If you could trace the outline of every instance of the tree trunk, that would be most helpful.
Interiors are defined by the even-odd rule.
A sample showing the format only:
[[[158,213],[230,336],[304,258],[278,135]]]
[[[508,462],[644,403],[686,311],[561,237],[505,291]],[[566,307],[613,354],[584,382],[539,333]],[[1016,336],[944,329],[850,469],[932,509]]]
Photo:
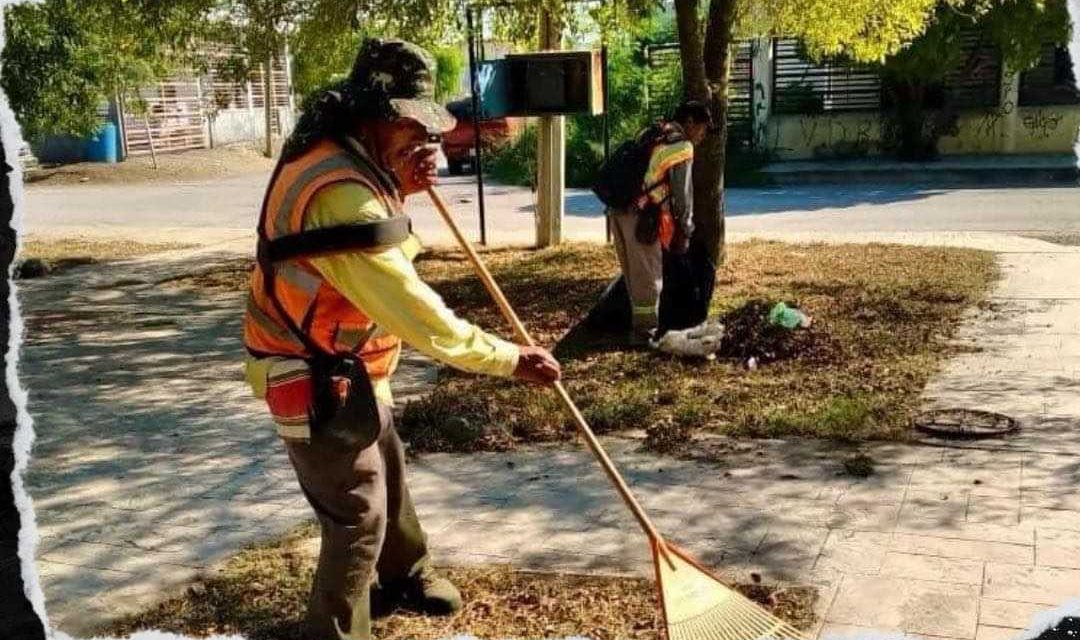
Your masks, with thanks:
[[[708,12],[708,22],[703,36],[698,0],[675,0],[676,16],[679,32],[684,84],[687,97],[709,102],[714,120],[714,128],[696,149],[693,174],[694,182],[694,222],[696,227],[693,242],[703,245],[716,264],[721,264],[725,258],[724,190],[724,170],[726,158],[728,107],[728,87],[730,75],[730,54],[736,11],[736,0],[711,0]]]
[[[676,18],[679,38],[684,90],[688,98],[705,101],[709,99],[709,88],[706,80],[703,32],[700,16],[700,0],[675,0]]]

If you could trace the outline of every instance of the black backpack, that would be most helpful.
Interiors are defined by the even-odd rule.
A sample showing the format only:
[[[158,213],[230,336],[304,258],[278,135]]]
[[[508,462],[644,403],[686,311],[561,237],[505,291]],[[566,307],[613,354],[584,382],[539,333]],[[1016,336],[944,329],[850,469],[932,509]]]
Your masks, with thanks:
[[[661,142],[670,144],[686,138],[662,122],[657,122],[647,128],[635,138],[623,142],[614,149],[609,158],[600,168],[592,190],[607,207],[619,210],[627,210],[641,195],[658,185],[649,185],[647,189],[644,182],[654,148]]]

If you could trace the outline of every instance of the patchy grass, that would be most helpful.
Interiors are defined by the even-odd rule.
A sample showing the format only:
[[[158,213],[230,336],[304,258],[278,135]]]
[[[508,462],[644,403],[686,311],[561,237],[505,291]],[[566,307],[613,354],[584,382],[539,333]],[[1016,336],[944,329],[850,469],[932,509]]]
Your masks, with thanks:
[[[757,241],[730,246],[728,263],[720,268],[712,311],[728,321],[732,335],[717,362],[690,362],[643,351],[582,348],[563,344],[564,375],[570,392],[598,432],[652,428],[652,441],[664,449],[696,432],[758,437],[805,436],[851,440],[904,439],[921,391],[944,357],[958,348],[949,343],[964,311],[984,299],[998,274],[991,254],[972,250],[878,245],[796,245]],[[417,449],[479,450],[488,447],[484,436],[464,446],[437,438],[441,425],[427,417],[463,415],[499,430],[499,449],[517,443],[570,439],[574,429],[552,393],[520,384],[444,371],[433,393],[406,408],[402,424],[404,435],[425,433]],[[612,251],[602,246],[569,246],[541,251],[489,251],[489,266],[528,327],[542,344],[553,345],[592,305],[617,269]],[[461,256],[433,253],[418,264],[423,275],[460,314],[508,335],[507,327]],[[797,305],[814,319],[811,328],[780,335],[754,321],[774,301]],[[749,371],[743,360],[751,355],[768,364]]]
[[[961,348],[949,343],[965,310],[983,303],[998,273],[991,253],[965,249],[884,245],[798,245],[757,241],[730,245],[728,262],[719,270],[712,311],[729,323],[729,336],[716,362],[686,361],[646,351],[566,344],[560,348],[567,388],[597,432],[654,429],[652,441],[663,448],[692,440],[694,432],[759,437],[807,436],[847,440],[904,439],[923,388],[945,357]],[[444,369],[431,395],[406,407],[400,428],[415,450],[507,450],[519,443],[560,441],[574,438],[574,427],[552,392],[511,381],[472,376]],[[511,249],[484,251],[485,261],[538,343],[553,346],[587,313],[618,269],[612,249],[597,245],[569,245],[538,251]],[[511,332],[462,253],[433,251],[417,260],[418,271],[460,315],[508,337]],[[787,334],[762,325],[762,315],[776,300],[795,305],[813,318],[812,327]],[[248,286],[249,261],[189,279],[189,286],[234,290]],[[761,363],[755,370],[744,365],[751,355]],[[458,417],[467,421],[468,429],[449,423]]]
[[[41,238],[29,237],[22,245],[17,271],[28,271],[23,277],[37,276],[64,271],[73,267],[132,258],[166,251],[191,247],[196,245],[177,243],[146,243],[130,240],[116,240],[90,239],[81,237],[59,238]]]
[[[274,161],[263,156],[261,152],[250,144],[238,144],[218,147],[214,149],[198,149],[158,154],[156,170],[150,156],[136,156],[115,164],[85,162],[65,165],[37,168],[26,173],[26,181],[32,188],[37,185],[122,184],[153,183],[171,183],[198,180],[210,180],[254,173],[265,173],[268,177],[274,166]]]
[[[448,576],[459,586],[465,601],[465,609],[451,617],[425,617],[401,610],[375,622],[374,636],[382,640],[443,638],[466,633],[481,638],[583,636],[600,640],[620,638],[635,639],[656,639],[659,630],[653,582],[638,578],[517,572],[505,566],[446,569]],[[214,634],[240,634],[252,640],[298,640],[315,562],[307,543],[317,531],[309,525],[279,541],[249,547],[235,557],[213,576],[205,578],[181,595],[111,624],[101,632],[118,638],[145,628],[198,637]],[[810,587],[770,587],[753,584],[735,586],[742,592],[800,629],[809,629],[814,621],[813,606],[817,593]]]

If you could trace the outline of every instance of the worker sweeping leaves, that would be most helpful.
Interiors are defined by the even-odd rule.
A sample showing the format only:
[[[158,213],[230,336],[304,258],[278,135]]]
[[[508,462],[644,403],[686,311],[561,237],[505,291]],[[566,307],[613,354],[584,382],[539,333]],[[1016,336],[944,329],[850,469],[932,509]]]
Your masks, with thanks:
[[[636,138],[617,147],[609,160],[600,170],[594,190],[607,207],[619,261],[631,302],[632,326],[630,342],[637,345],[647,344],[658,325],[661,293],[663,286],[663,250],[681,254],[688,250],[693,232],[693,197],[691,172],[695,146],[704,139],[712,120],[707,105],[697,101],[686,101],[677,108],[671,121],[661,121],[649,127]]]
[[[427,142],[454,125],[454,118],[433,100],[432,59],[423,49],[402,41],[366,40],[349,77],[308,104],[286,145],[267,190],[259,223],[258,260],[251,281],[244,327],[248,379],[257,396],[265,398],[300,484],[321,525],[321,546],[305,628],[308,640],[363,639],[371,638],[371,603],[402,604],[427,613],[451,613],[462,606],[458,589],[433,569],[424,534],[406,486],[403,446],[392,424],[390,379],[404,341],[434,359],[466,371],[548,384],[560,379],[560,365],[545,349],[510,344],[456,317],[418,276],[412,263],[420,247],[403,212],[403,198],[427,189],[435,180],[435,151]]]

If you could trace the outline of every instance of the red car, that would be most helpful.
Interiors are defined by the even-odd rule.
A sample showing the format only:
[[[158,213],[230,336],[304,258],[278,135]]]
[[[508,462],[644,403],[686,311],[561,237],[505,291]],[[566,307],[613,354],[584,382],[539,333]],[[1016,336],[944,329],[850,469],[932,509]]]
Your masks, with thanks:
[[[442,150],[447,159],[449,174],[454,175],[464,174],[464,167],[467,163],[475,172],[475,153],[474,128],[471,98],[447,103],[446,108],[457,120],[456,127],[442,136]],[[485,154],[509,142],[513,137],[518,129],[517,123],[513,119],[503,118],[480,120],[480,136]]]

